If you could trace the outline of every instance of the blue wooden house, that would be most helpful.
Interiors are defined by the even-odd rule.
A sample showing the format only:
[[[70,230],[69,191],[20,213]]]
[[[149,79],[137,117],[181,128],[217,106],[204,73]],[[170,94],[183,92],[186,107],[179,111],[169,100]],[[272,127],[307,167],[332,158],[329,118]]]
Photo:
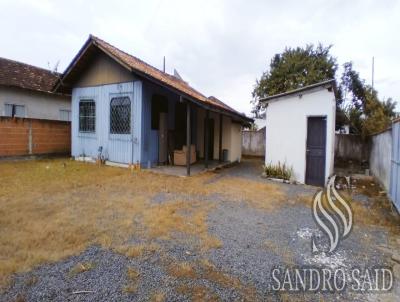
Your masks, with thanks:
[[[223,161],[232,162],[241,160],[241,127],[252,120],[214,97],[206,97],[183,81],[178,74],[171,75],[160,70],[94,36],[91,35],[67,68],[57,86],[59,92],[71,93],[72,97],[71,119],[72,123],[72,156],[77,157],[82,156],[96,158],[101,157],[110,162],[125,164],[139,164],[143,167],[152,167],[158,165],[184,165],[189,175],[191,164],[203,162],[206,168],[211,161]]]

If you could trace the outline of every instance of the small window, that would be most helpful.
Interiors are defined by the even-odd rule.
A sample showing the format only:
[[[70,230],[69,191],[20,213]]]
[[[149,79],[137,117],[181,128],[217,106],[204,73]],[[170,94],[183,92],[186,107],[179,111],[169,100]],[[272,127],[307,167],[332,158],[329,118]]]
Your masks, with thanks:
[[[110,106],[110,134],[131,134],[131,102],[129,97],[116,97],[111,99]]]
[[[25,106],[23,105],[9,104],[5,104],[5,116],[14,117],[25,117],[26,113],[25,112]]]
[[[62,109],[59,111],[60,115],[60,120],[65,121],[71,121],[71,111],[69,110],[65,110]]]
[[[81,100],[79,103],[79,131],[82,132],[95,132],[96,115],[96,111],[95,102],[94,100],[87,99],[89,100]]]

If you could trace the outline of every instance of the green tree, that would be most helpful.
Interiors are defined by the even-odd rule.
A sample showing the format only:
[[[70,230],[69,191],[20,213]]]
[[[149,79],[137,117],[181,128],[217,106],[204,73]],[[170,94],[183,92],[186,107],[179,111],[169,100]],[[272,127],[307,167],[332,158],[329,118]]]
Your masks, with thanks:
[[[365,83],[365,81],[360,78],[359,73],[354,70],[351,62],[349,62],[344,64],[344,71],[341,80],[341,87],[342,93],[347,97],[344,99],[348,100],[342,108],[346,115],[351,127],[351,131],[354,133],[360,134],[364,137],[383,130],[387,128],[391,124],[391,120],[397,115],[395,108],[397,103],[390,98],[385,101],[381,101],[379,100],[377,91]]]
[[[331,46],[325,47],[321,44],[315,47],[311,44],[303,48],[299,47],[295,48],[286,48],[284,52],[280,54],[275,54],[271,61],[269,70],[263,73],[260,79],[256,81],[256,84],[252,93],[253,99],[252,103],[254,107],[254,112],[259,112],[262,108],[262,104],[259,103],[258,100],[267,96],[273,95],[331,79],[335,78],[337,67],[336,59],[329,54]]]

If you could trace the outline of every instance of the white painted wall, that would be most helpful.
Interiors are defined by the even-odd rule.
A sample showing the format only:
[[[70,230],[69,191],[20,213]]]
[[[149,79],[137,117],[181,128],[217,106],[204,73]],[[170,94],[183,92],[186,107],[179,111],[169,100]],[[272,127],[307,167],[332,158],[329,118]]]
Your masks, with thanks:
[[[373,136],[372,135],[372,140],[370,156],[369,160],[370,164],[370,169],[372,173],[380,182],[386,190],[389,190],[390,182],[391,167],[392,151],[392,129],[389,129],[381,133]]]
[[[46,119],[53,120],[60,120],[60,110],[71,110],[71,96],[62,96],[54,94],[39,92],[23,89],[0,86],[0,116],[5,116],[5,104],[25,105],[25,117],[28,118]]]
[[[301,183],[305,183],[306,159],[307,119],[310,116],[327,116],[326,155],[325,182],[333,172],[334,157],[335,121],[335,97],[333,91],[329,91],[322,87],[303,92],[301,97],[297,94],[279,98],[271,101],[267,106],[266,115],[266,153],[265,160],[266,164],[271,163],[277,164],[278,162],[285,163],[293,168],[293,176],[295,180]]]

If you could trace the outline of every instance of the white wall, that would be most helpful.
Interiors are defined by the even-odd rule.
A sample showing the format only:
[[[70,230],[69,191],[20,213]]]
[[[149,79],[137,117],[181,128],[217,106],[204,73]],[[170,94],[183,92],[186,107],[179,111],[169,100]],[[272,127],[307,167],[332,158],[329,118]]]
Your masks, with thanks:
[[[370,163],[370,169],[372,173],[380,182],[386,190],[389,190],[391,169],[392,142],[392,131],[391,129],[373,136],[372,139],[371,149],[369,161]]]
[[[53,120],[60,120],[60,110],[71,110],[71,96],[62,96],[54,94],[38,92],[24,89],[0,86],[0,116],[5,116],[5,104],[25,105],[25,117],[28,118],[46,119]]]
[[[242,129],[241,125],[237,123],[233,123],[231,118],[223,115],[222,126],[222,149],[228,149],[228,161],[232,162],[241,160],[241,156],[242,152],[241,148],[242,142]],[[199,152],[199,156],[203,158],[204,156],[204,121],[206,114],[204,109],[197,107],[197,149]],[[220,123],[219,118],[219,114],[214,112],[210,112],[209,117],[214,120],[214,144],[213,159],[219,159],[219,127]]]
[[[333,91],[330,92],[322,87],[319,88],[306,92],[302,92],[302,98],[297,95],[293,95],[284,97],[271,101],[268,105],[266,112],[266,155],[265,160],[266,164],[271,163],[285,163],[293,168],[294,179],[301,183],[305,183],[306,159],[307,119],[310,116],[327,116],[327,122],[325,182],[333,172],[334,156],[335,113],[335,97]]]

